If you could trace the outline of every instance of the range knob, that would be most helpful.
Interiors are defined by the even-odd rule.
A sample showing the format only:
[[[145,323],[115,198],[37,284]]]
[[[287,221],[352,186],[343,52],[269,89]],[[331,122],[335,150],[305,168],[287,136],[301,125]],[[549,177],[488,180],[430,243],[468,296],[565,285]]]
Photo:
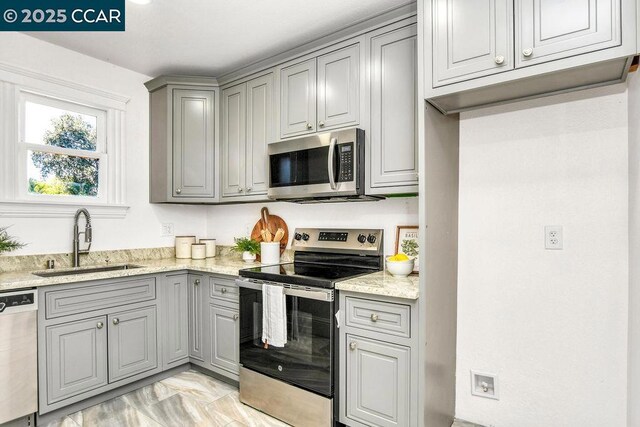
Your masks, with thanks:
[[[299,233],[295,233],[294,238],[296,241],[300,241],[302,239],[302,235]]]
[[[310,237],[307,233],[303,233],[302,236],[302,240],[307,241],[308,241]]]
[[[358,242],[362,244],[364,244],[366,242],[367,238],[368,237],[363,234],[360,234],[357,238]]]
[[[377,238],[375,234],[369,234],[367,240],[370,244],[374,244],[376,242]]]

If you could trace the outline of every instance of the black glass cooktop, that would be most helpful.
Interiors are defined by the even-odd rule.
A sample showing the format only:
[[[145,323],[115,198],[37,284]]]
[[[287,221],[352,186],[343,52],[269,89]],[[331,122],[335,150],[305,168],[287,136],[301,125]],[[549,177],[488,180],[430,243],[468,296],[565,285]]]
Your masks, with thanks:
[[[376,272],[370,268],[351,266],[342,266],[308,263],[300,263],[299,262],[267,266],[262,266],[240,270],[239,275],[242,277],[306,286],[313,286],[327,288],[334,288],[334,282]]]

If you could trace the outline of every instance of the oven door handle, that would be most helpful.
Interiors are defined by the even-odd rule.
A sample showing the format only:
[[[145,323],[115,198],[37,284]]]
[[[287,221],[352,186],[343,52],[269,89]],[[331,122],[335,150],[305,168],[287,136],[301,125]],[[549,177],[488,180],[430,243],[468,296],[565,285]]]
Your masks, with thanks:
[[[335,179],[334,160],[336,144],[337,144],[337,138],[333,137],[335,138],[331,138],[330,142],[328,158],[328,165],[329,183],[332,190],[337,190],[337,185]]]
[[[269,282],[268,284],[278,286],[283,286],[284,290],[285,295],[321,301],[330,302],[334,300],[333,290],[327,289],[323,289],[311,290],[307,288],[303,289],[292,287],[284,286],[282,284]],[[262,291],[262,283],[246,280],[239,279],[235,282],[239,285],[237,286],[252,289]]]

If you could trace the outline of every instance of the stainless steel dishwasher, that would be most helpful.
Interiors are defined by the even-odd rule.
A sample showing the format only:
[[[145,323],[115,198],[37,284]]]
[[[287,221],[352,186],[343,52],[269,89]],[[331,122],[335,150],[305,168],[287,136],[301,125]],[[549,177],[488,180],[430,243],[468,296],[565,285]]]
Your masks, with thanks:
[[[37,411],[37,291],[33,289],[12,292],[0,293],[0,370],[2,377],[0,384],[0,424],[12,421],[11,425],[27,425],[31,415]],[[22,424],[21,419],[26,420]]]

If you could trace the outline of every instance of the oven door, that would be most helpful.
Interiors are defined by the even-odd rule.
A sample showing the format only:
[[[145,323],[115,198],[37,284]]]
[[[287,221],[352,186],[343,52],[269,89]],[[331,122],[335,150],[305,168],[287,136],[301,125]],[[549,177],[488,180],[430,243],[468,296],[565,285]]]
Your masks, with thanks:
[[[262,337],[262,284],[255,281],[245,280],[238,280],[240,291],[240,317],[241,321],[240,342],[240,362],[243,367],[327,397],[333,397],[335,314],[334,290],[329,289],[311,288],[292,285],[285,285],[287,319],[287,342],[284,347],[263,346]]]
[[[354,129],[350,131],[336,132],[280,142],[269,145],[269,173],[270,181],[268,193],[269,197],[282,200],[303,198],[322,197],[352,196],[360,194],[359,175],[360,161],[363,157],[360,147],[363,146],[356,135],[362,130]]]

